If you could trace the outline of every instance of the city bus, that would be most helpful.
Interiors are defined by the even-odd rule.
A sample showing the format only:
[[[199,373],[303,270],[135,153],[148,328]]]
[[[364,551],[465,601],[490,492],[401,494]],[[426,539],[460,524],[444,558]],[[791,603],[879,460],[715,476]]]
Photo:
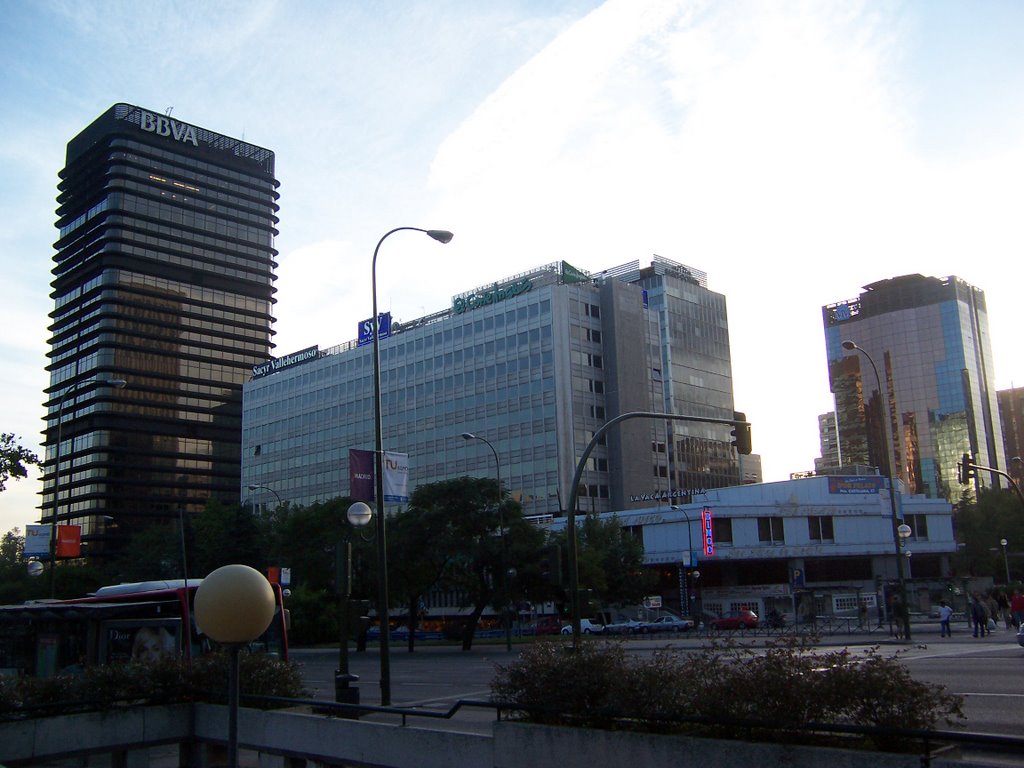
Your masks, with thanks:
[[[73,672],[89,665],[134,661],[145,663],[162,657],[175,656],[190,660],[209,650],[211,642],[196,629],[193,611],[194,596],[201,579],[122,583],[103,587],[86,597],[67,600],[38,600],[19,605],[0,606],[0,675],[32,675],[45,677],[64,672]],[[266,653],[283,660],[288,660],[288,611],[284,607],[282,590],[279,584],[271,583],[276,607],[271,624],[261,636],[250,644],[250,650]]]

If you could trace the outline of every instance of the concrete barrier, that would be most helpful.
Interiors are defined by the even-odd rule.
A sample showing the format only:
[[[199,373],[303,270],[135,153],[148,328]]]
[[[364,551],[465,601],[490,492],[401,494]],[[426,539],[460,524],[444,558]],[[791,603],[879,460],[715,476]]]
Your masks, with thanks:
[[[316,715],[303,711],[242,709],[238,717],[240,747],[258,752],[260,768],[282,768],[353,763],[396,768],[534,768],[539,765],[566,768],[592,768],[596,765],[627,765],[648,768],[724,768],[737,765],[765,765],[798,768],[861,768],[919,768],[920,754],[896,754],[821,747],[807,747],[679,736],[534,725],[507,721],[494,722],[491,734],[474,734]],[[178,743],[177,754],[171,764],[206,768],[222,760],[229,713],[224,705],[183,705],[155,706],[27,720],[0,722],[0,764],[29,766],[60,759],[88,756],[89,766],[108,765],[114,768],[150,768],[150,747]],[[978,764],[938,755],[931,760],[931,768],[976,768]]]

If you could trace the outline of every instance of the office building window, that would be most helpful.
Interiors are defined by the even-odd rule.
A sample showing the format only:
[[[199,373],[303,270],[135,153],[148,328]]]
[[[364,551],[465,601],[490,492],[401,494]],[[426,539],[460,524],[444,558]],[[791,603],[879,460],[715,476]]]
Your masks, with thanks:
[[[832,517],[828,516],[813,516],[808,518],[808,526],[809,536],[812,541],[834,541]]]
[[[721,518],[715,517],[712,521],[712,528],[713,538],[716,545],[723,544],[731,544],[733,540],[732,525],[732,520],[728,518]]]
[[[783,519],[778,517],[760,517],[758,520],[758,527],[759,541],[763,543],[780,544],[784,544],[784,532]]]
[[[927,516],[922,514],[909,514],[904,516],[904,522],[911,528],[912,532],[910,538],[912,540],[928,540]]]

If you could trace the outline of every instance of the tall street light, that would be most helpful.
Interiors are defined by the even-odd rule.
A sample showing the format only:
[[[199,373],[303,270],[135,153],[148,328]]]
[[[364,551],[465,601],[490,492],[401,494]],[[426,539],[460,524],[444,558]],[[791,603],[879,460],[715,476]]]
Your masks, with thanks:
[[[684,506],[676,505],[671,505],[670,510],[681,512],[686,520],[688,545],[687,554],[686,571],[683,573],[690,573],[694,568],[692,542],[692,532],[690,519],[687,511]],[[685,604],[681,604],[681,611],[685,611],[687,614],[692,615],[692,610],[690,604],[690,580],[692,577],[684,577],[686,597]]]
[[[501,552],[500,562],[502,595],[503,599],[502,612],[502,621],[505,631],[507,651],[511,652],[511,628],[508,611],[510,602],[510,597],[508,587],[508,579],[506,553],[506,543],[504,525],[504,516],[502,506],[502,496],[500,474],[500,463],[495,447],[485,438],[468,432],[461,435],[464,440],[477,440],[486,444],[490,449],[494,457],[496,467],[497,497],[497,510],[499,514],[499,533]]]
[[[391,230],[383,235],[376,245],[373,256],[371,277],[372,295],[373,354],[375,425],[375,497],[377,509],[378,569],[378,615],[380,622],[380,671],[381,705],[386,706],[391,704],[389,642],[390,628],[389,624],[386,535],[383,484],[383,449],[381,381],[379,339],[380,328],[377,298],[376,265],[381,245],[392,234],[405,230],[422,232],[444,245],[452,240],[453,233],[443,230],[429,230],[413,227],[400,227]]]
[[[1000,544],[1002,548],[1004,558],[1004,562],[1006,577],[1006,583],[1008,587],[1010,583],[1010,572],[1008,564],[1008,559],[1007,550],[1008,540],[1005,538],[1000,539]]]
[[[277,492],[268,486],[264,485],[258,485],[255,484],[247,486],[248,491],[251,492],[258,490],[262,490],[269,491],[275,498],[277,502],[277,508],[282,507],[282,502],[281,498]]]
[[[58,403],[57,420],[57,438],[55,452],[54,495],[53,512],[51,522],[49,554],[50,562],[49,590],[51,599],[55,596],[56,551],[60,496],[60,470],[64,407],[69,396],[76,394],[79,389],[88,385],[99,386],[108,386],[119,389],[125,388],[127,382],[123,379],[109,378],[92,378],[78,381],[67,387],[61,395]]]
[[[899,529],[900,523],[895,499],[896,489],[893,463],[889,454],[892,443],[889,432],[888,409],[886,406],[883,410],[883,435],[886,446],[886,456],[887,474],[889,482],[889,495],[891,510],[892,533],[895,546],[896,561],[905,639],[911,641],[911,634],[904,568],[904,561],[902,555]],[[887,401],[886,393],[882,388],[880,379],[876,365],[869,353],[853,341],[845,340],[841,345],[846,351],[858,351],[868,359],[875,376],[877,388],[884,405]]]

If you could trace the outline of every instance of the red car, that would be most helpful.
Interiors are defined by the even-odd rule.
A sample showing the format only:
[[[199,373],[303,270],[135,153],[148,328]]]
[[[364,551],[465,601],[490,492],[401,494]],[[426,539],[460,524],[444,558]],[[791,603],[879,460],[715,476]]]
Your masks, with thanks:
[[[715,619],[711,620],[710,625],[711,629],[752,629],[758,627],[758,616],[753,611],[747,610],[740,610],[738,611],[730,611]]]
[[[558,635],[562,629],[563,622],[558,616],[545,616],[538,619],[532,626],[534,635]]]

